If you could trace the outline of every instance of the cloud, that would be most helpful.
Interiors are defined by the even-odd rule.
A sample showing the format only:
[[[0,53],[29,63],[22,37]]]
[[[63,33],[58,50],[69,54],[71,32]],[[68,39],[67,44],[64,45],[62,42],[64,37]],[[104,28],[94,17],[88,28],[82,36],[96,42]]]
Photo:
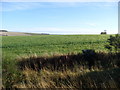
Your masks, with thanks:
[[[11,11],[20,10],[24,10],[33,8],[37,8],[39,6],[43,6],[39,4],[34,2],[35,3],[29,2],[30,3],[24,2],[20,3],[16,2],[13,3],[9,2],[5,2],[3,3],[2,4],[2,9],[0,9],[0,10],[5,11]]]
[[[113,6],[114,6],[118,7],[118,3],[109,2],[106,2],[102,3],[93,3],[94,6],[101,8],[109,8],[109,7],[113,8]]]
[[[61,7],[59,8],[66,7],[78,7],[89,6],[87,7],[93,6],[101,8],[110,7],[114,6],[118,3],[107,3],[109,2],[103,3],[94,3],[96,2],[92,3],[88,2],[90,3],[81,2],[83,3],[78,2],[80,3],[76,2],[2,2],[4,3],[0,3],[1,7],[0,6],[0,11],[11,11],[22,10],[26,10],[38,8],[54,8]]]
[[[80,7],[79,3],[73,2],[60,2],[62,3],[54,2],[49,3],[51,2],[47,3],[49,2],[2,2],[4,3],[0,3],[1,4],[2,4],[0,8],[0,11],[12,11],[21,10],[25,10],[39,8],[50,8],[65,7]]]
[[[118,2],[120,0],[2,0],[2,2]]]
[[[89,28],[63,28],[49,27],[39,27],[35,28],[22,28],[16,29],[18,28],[14,29],[16,28],[12,29],[12,28],[7,31],[11,30],[17,32],[15,31],[26,32],[39,33],[43,33],[56,34],[99,34],[101,31],[101,29]]]
[[[95,23],[87,23],[85,24],[93,27],[94,27],[98,25]]]

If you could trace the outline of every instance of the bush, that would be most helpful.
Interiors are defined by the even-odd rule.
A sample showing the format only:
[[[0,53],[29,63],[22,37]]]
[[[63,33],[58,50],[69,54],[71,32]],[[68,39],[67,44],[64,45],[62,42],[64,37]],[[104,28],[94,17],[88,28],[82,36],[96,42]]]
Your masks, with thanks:
[[[110,35],[110,38],[106,41],[110,44],[105,45],[105,49],[106,48],[111,51],[120,52],[120,35],[118,34],[117,34],[114,36]]]

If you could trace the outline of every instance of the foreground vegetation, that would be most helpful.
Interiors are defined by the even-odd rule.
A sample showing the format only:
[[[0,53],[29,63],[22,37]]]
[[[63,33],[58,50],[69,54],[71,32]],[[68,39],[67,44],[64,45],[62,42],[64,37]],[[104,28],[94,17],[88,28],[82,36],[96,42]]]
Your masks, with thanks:
[[[106,42],[109,37],[109,35],[44,35],[42,36],[19,36],[3,37],[3,47],[2,45],[3,53],[3,87],[18,88],[120,88],[119,86],[120,82],[120,67],[119,69],[120,61],[120,54],[118,53],[110,53],[103,47],[108,43]],[[83,48],[84,49],[93,49],[96,51],[96,55],[93,58],[93,63],[90,67],[90,63],[89,61],[85,61],[84,56],[82,53]]]

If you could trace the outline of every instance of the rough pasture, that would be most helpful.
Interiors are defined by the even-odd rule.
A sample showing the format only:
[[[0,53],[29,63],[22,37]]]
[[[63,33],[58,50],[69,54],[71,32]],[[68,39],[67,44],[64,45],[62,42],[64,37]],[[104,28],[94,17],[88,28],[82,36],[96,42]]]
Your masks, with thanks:
[[[79,88],[77,87],[86,88],[120,88],[119,86],[120,80],[119,81],[120,73],[120,61],[119,54],[112,53],[108,53],[107,49],[103,48],[105,47],[103,46],[107,44],[107,40],[109,37],[109,35],[40,35],[36,36],[3,36],[2,39],[2,63],[3,82],[3,86],[8,88]],[[93,49],[95,50],[96,54],[92,57],[88,54],[83,51],[83,53],[82,54],[82,50],[86,50],[89,49]],[[94,53],[94,51],[92,52],[89,53]]]

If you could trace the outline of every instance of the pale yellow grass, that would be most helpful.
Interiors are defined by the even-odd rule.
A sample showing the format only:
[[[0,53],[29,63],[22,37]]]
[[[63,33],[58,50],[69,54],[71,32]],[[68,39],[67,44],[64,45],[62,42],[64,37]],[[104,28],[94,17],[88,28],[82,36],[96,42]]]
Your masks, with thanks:
[[[27,34],[23,32],[0,32],[0,36],[7,36],[5,35],[10,36],[32,36],[29,34]]]

